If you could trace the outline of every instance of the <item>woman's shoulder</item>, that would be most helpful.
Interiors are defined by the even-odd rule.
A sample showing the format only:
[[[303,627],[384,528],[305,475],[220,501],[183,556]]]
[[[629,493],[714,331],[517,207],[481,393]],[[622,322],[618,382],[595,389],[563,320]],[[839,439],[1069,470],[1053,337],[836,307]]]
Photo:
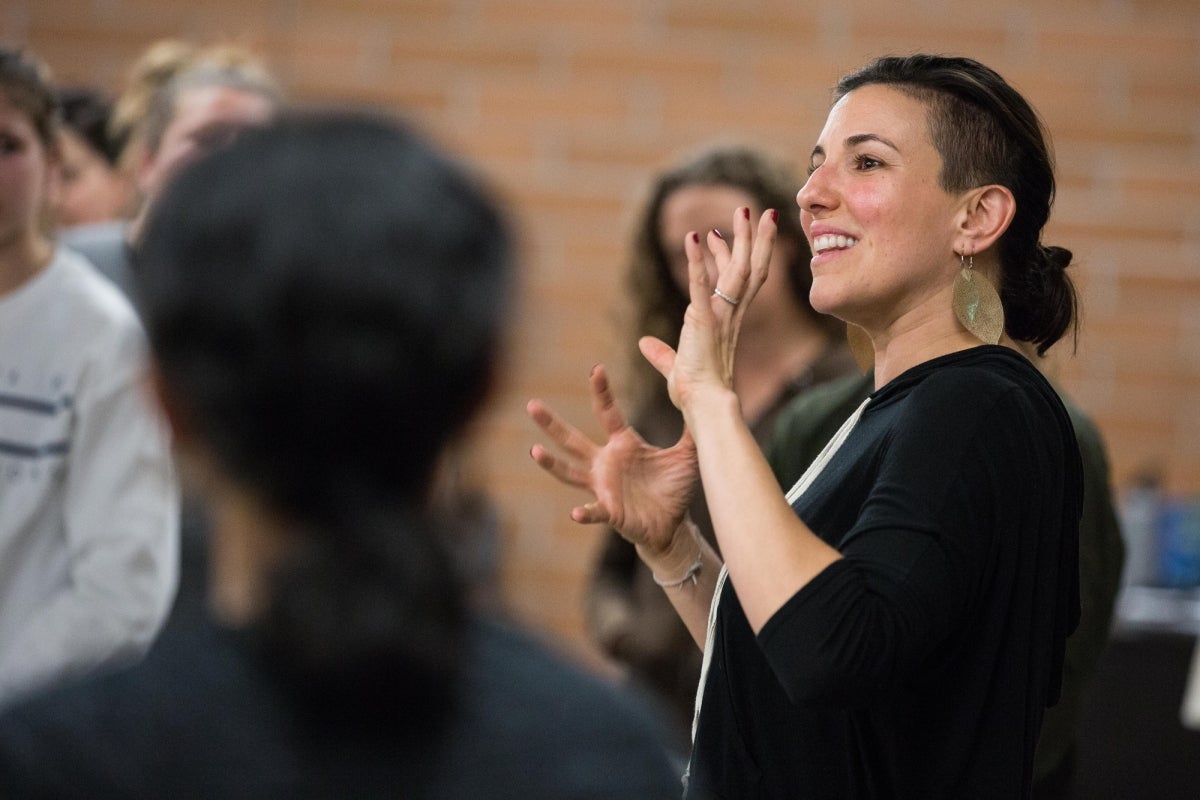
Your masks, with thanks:
[[[983,346],[941,357],[912,370],[908,388],[912,396],[918,401],[942,400],[952,402],[989,403],[1010,395],[1018,397],[1055,397],[1058,405],[1057,394],[1037,368],[1018,352],[1004,346]],[[901,383],[906,376],[902,376],[895,381]]]
[[[891,406],[895,412],[889,416],[895,431],[918,438],[962,445],[997,438],[1010,440],[1024,430],[1032,437],[1042,437],[1056,433],[1064,435],[1071,429],[1070,421],[1057,393],[1046,379],[1025,357],[1009,348],[986,346],[940,358],[926,364],[915,374],[899,378],[876,394],[881,407]]]

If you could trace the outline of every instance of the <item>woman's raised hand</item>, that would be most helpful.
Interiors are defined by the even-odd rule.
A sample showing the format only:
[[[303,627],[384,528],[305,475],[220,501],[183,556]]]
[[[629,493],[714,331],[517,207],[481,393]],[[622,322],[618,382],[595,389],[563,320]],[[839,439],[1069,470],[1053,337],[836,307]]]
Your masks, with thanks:
[[[678,349],[674,350],[656,337],[644,337],[639,343],[642,353],[667,379],[672,402],[681,409],[685,407],[692,392],[707,385],[728,389],[732,387],[734,357],[741,324],[747,308],[766,278],[777,229],[777,211],[769,209],[761,215],[755,232],[751,222],[749,208],[741,207],[734,212],[732,246],[714,230],[707,233],[707,246],[716,261],[717,274],[714,286],[706,266],[699,234],[690,232],[685,241],[685,250],[688,256],[690,303],[686,312]]]
[[[606,436],[606,442],[597,443],[573,426],[565,422],[539,400],[530,400],[526,411],[562,451],[562,455],[555,455],[540,445],[534,445],[530,453],[535,462],[563,483],[589,491],[595,499],[572,510],[571,518],[580,523],[606,523],[650,554],[665,551],[684,516],[698,480],[698,470],[694,443],[686,430],[674,447],[660,448],[650,445],[626,422],[613,397],[603,365],[596,365],[591,374],[590,381],[594,412]]]
[[[537,400],[528,402],[527,411],[563,453],[559,456],[536,444],[530,454],[541,467],[565,484],[590,491],[594,500],[571,510],[572,519],[580,523],[606,523],[650,555],[666,550],[681,523],[697,483],[699,474],[694,441],[686,428],[678,443],[668,449],[651,446],[626,422],[613,397],[604,368],[598,364],[591,374],[593,409],[607,440],[598,444]],[[690,299],[677,352],[653,336],[639,342],[643,354],[667,379],[672,402],[683,409],[691,393],[710,385],[726,390],[732,387],[733,360],[743,315],[766,277],[776,231],[777,212],[766,210],[754,231],[748,208],[739,208],[734,213],[732,246],[714,231],[708,233],[707,244],[718,268],[715,286],[709,276],[698,234],[690,233],[684,245],[688,256]]]

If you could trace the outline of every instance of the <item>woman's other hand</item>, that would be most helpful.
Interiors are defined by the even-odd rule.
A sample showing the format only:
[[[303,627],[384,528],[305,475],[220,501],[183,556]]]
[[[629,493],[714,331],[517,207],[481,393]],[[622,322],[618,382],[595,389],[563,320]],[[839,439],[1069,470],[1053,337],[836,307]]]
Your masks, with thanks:
[[[673,447],[659,448],[648,444],[626,421],[613,397],[604,366],[596,365],[590,377],[594,411],[607,439],[599,444],[559,417],[539,400],[529,400],[526,411],[563,453],[557,456],[538,444],[529,452],[537,464],[565,484],[590,491],[594,500],[571,510],[571,518],[581,524],[606,523],[650,556],[666,551],[682,521],[698,481],[695,445],[686,429]]]

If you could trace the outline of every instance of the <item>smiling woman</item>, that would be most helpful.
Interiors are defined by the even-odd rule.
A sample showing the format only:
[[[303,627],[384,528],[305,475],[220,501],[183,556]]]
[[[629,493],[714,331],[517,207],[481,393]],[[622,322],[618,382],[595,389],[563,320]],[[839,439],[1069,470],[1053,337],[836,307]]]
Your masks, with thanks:
[[[626,424],[599,369],[591,384],[607,442],[593,443],[536,400],[528,410],[566,456],[535,446],[533,459],[561,480],[590,490],[596,499],[572,512],[579,522],[608,522],[635,545],[705,653],[688,781],[688,797],[946,798],[1029,797],[1035,746],[1044,708],[1058,697],[1065,639],[1078,620],[1077,537],[1082,495],[1079,451],[1068,415],[1054,390],[1018,349],[1022,341],[1044,350],[1070,327],[1075,295],[1063,270],[1071,254],[1039,244],[1055,186],[1048,149],[1032,107],[996,73],[971,59],[922,55],[878,60],[842,80],[797,201],[813,252],[811,305],[853,323],[870,337],[876,386],[785,498],[744,423],[729,375],[742,316],[764,280],[775,231],[770,213],[753,226],[747,208],[735,215],[732,240],[687,234],[691,300],[677,348],[648,337],[641,350],[663,375],[687,426],[677,444],[651,448]],[[960,308],[965,282],[979,300],[996,284],[1005,319],[1003,333],[988,338]],[[699,472],[721,555],[696,537],[684,510],[689,478]],[[735,308],[714,294],[714,287],[741,300]]]

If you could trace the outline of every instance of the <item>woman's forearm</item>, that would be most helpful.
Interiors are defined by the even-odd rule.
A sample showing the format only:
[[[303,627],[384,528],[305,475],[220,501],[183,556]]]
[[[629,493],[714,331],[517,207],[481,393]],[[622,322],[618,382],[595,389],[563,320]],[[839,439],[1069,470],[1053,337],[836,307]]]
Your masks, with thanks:
[[[742,419],[736,395],[730,389],[713,389],[694,396],[683,411],[697,446],[701,477],[717,540],[744,612],[756,633],[785,602],[841,555],[811,532],[787,504],[764,456]]]
[[[677,530],[669,546],[659,553],[651,554],[638,547],[639,555],[651,570],[654,579],[660,585],[699,648],[703,650],[706,641],[709,610],[722,564],[721,558],[702,536],[692,521],[685,518]]]

